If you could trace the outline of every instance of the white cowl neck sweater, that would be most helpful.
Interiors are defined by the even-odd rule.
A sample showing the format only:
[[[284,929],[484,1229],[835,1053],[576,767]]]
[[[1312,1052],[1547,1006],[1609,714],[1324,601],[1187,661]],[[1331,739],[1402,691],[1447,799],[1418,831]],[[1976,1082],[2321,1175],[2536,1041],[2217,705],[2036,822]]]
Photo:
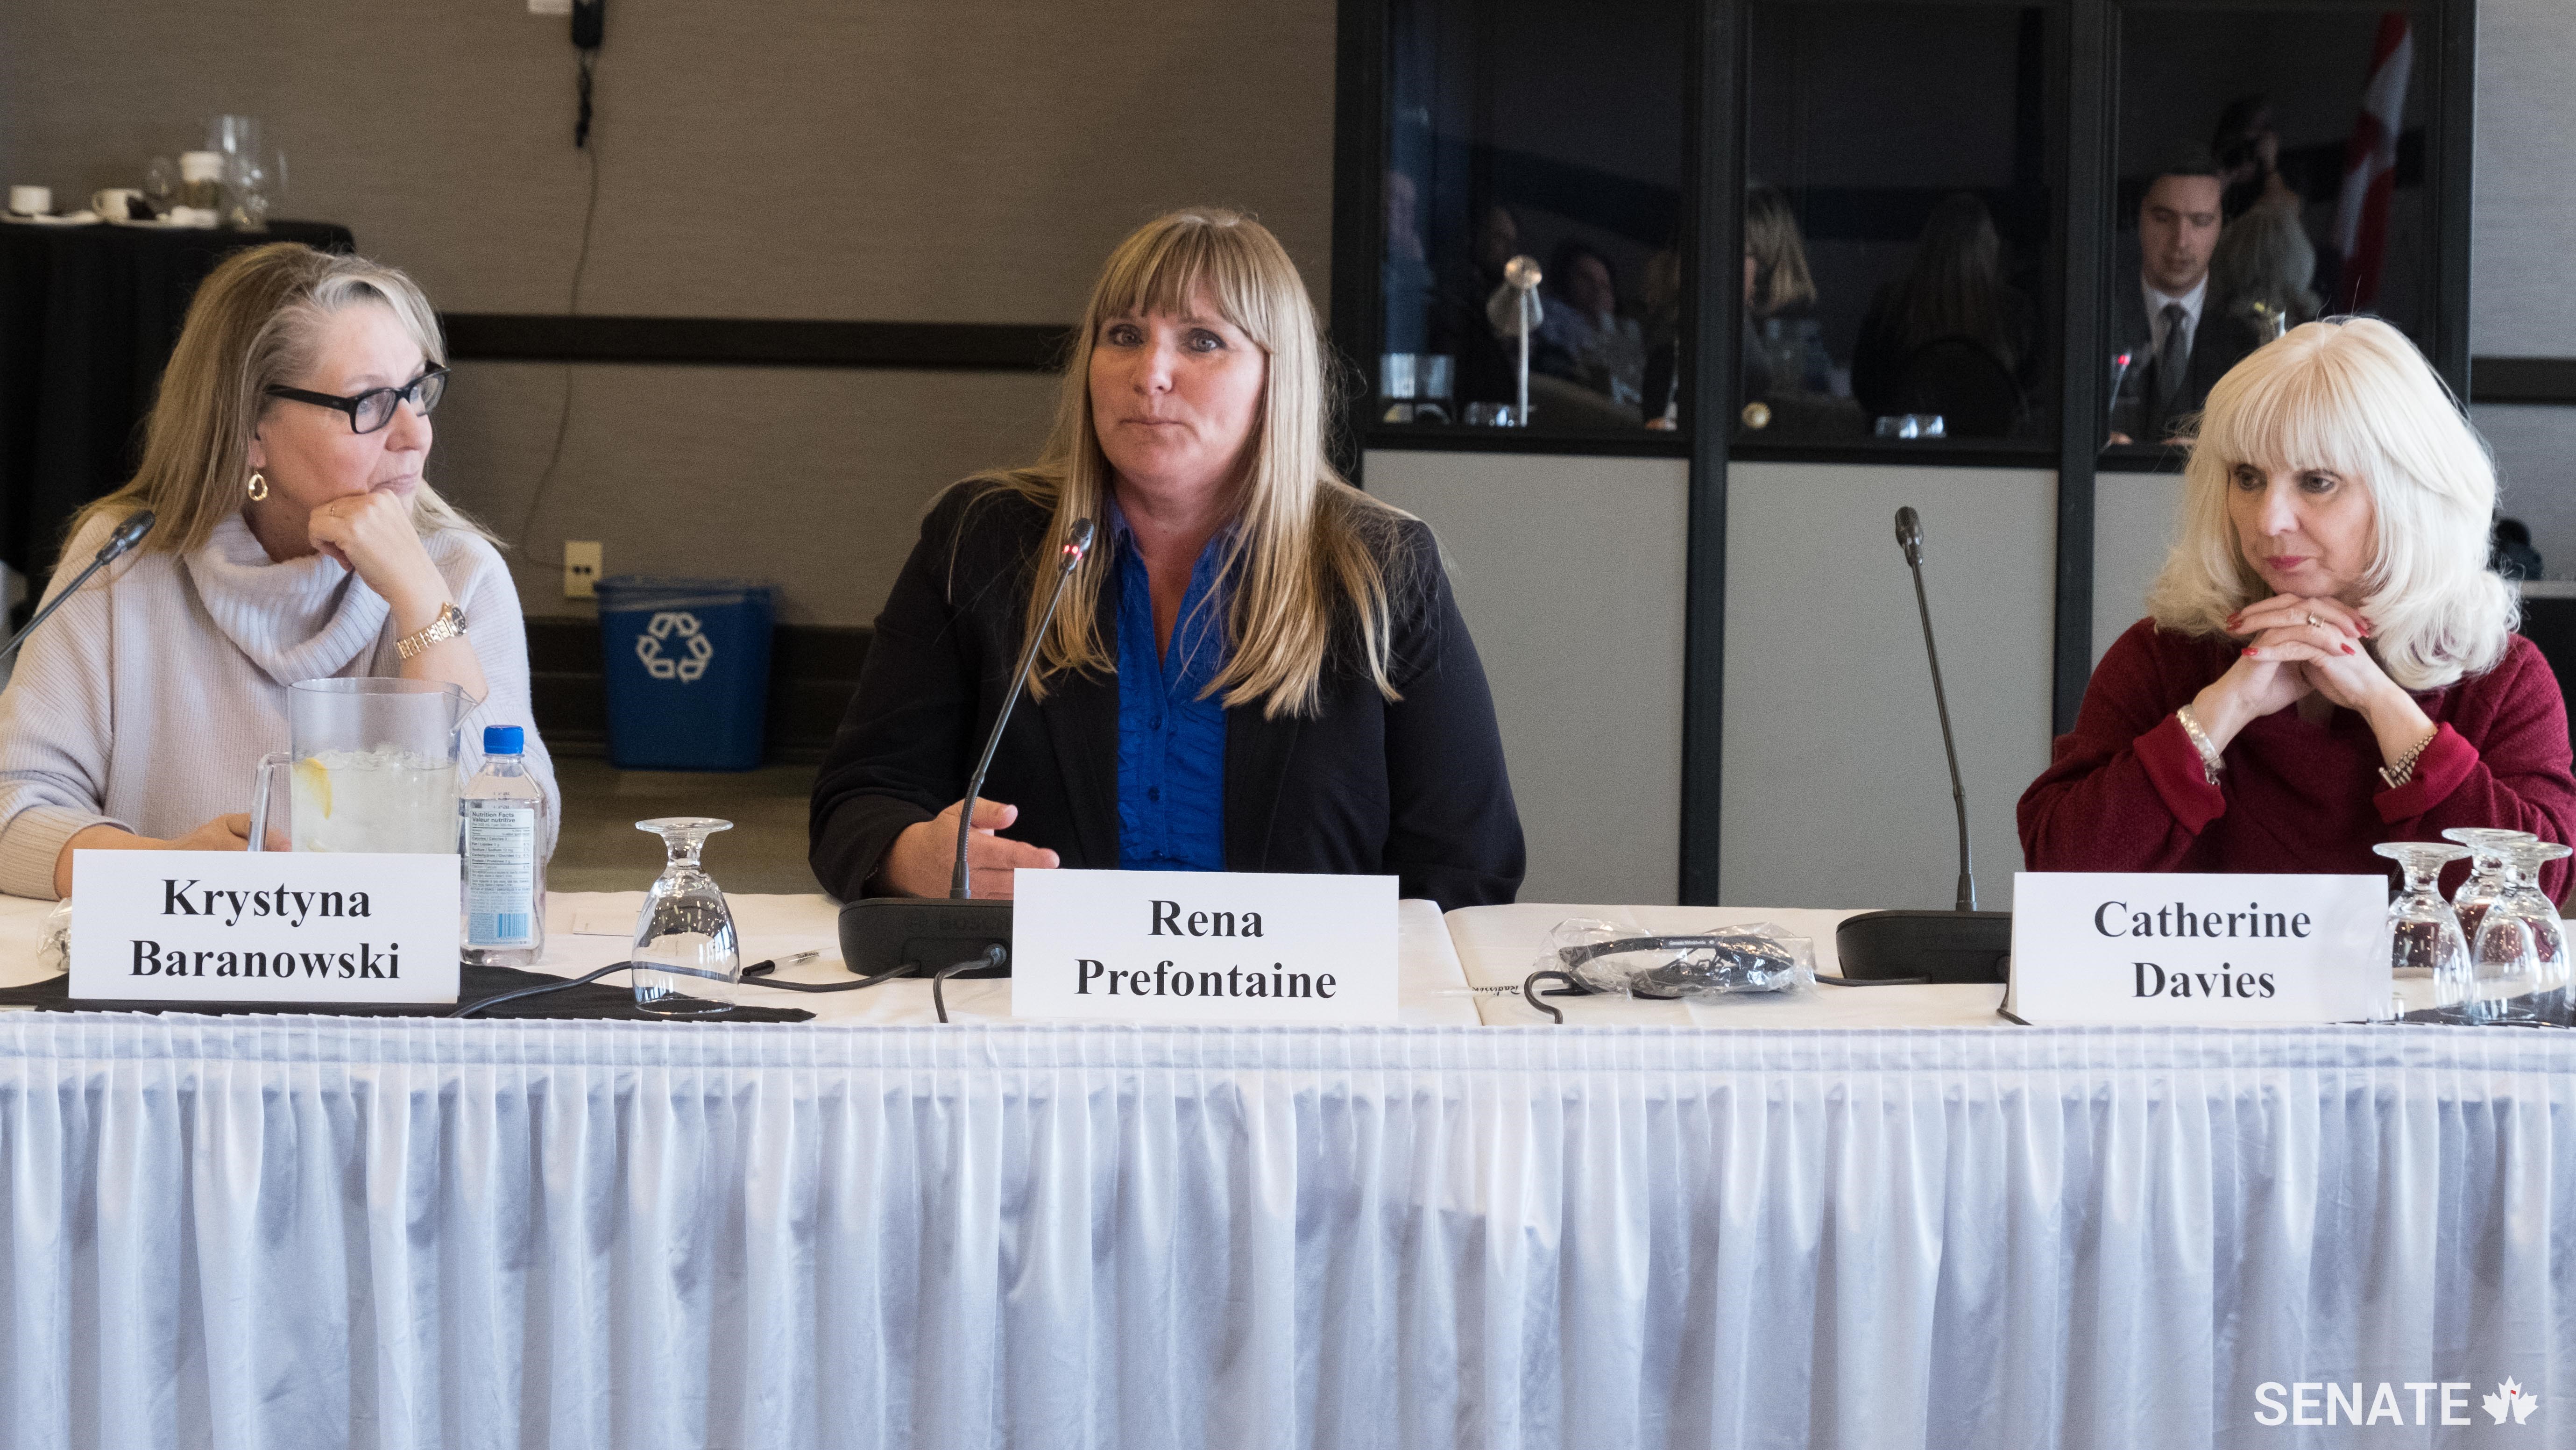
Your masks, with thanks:
[[[103,822],[155,837],[179,837],[218,815],[249,810],[258,759],[291,746],[287,687],[315,678],[398,675],[401,663],[387,603],[345,566],[320,555],[273,563],[243,520],[235,515],[195,552],[131,554],[85,585],[24,647],[0,700],[0,892],[50,899],[56,859],[73,833]],[[483,727],[518,724],[526,733],[526,765],[547,796],[543,848],[550,855],[561,805],[549,757],[531,719],[523,616],[506,568],[492,544],[468,531],[444,530],[423,542],[469,622],[468,640],[480,659],[491,692],[460,724],[460,756],[467,775],[480,768]],[[96,521],[72,540],[56,589],[104,542],[110,526]]]

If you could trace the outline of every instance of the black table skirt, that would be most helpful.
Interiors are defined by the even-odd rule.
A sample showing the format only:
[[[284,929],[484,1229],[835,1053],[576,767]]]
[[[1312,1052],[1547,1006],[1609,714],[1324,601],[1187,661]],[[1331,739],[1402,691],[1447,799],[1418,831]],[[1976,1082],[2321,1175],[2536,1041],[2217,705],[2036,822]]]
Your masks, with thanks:
[[[265,233],[0,223],[0,560],[31,576],[49,574],[71,514],[129,478],[139,454],[141,426],[195,289],[224,254],[270,241],[296,241],[330,250],[353,250],[349,228],[327,223],[277,222]]]

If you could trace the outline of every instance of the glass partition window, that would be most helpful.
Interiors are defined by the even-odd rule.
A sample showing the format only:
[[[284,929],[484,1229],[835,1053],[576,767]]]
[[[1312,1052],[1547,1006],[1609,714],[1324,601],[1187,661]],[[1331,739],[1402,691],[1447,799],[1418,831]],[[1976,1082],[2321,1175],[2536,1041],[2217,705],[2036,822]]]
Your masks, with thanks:
[[[2436,241],[2424,139],[2431,116],[2430,11],[2371,6],[2188,7],[2136,4],[2122,10],[2111,275],[2104,280],[2105,369],[2110,385],[2105,435],[2126,452],[2152,456],[2191,420],[2219,375],[2277,332],[2327,314],[2371,313],[2390,320],[2432,354]]]
[[[1371,411],[1376,426],[1410,430],[1520,428],[1560,435],[1640,434],[1675,417],[1689,5],[1672,0],[1603,0],[1576,7],[1536,0],[1392,0],[1388,36],[1390,121],[1383,179],[1382,316]]]
[[[2054,435],[2057,322],[2048,265],[2052,240],[2046,11],[1980,3],[1757,3],[1748,8],[1747,116],[1738,442],[1863,445],[1882,439],[1936,449],[1944,439],[2046,448]]]

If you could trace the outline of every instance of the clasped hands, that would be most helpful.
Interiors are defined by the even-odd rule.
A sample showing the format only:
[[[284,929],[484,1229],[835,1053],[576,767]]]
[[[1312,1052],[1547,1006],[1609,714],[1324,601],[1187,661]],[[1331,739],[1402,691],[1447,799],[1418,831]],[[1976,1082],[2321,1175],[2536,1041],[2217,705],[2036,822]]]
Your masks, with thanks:
[[[2364,716],[2383,746],[2383,754],[2392,760],[2434,728],[2410,695],[2388,676],[2364,645],[2373,632],[2371,622],[2354,608],[2332,598],[2280,594],[2245,607],[2226,622],[2230,633],[2251,637],[2235,664],[2193,700],[2193,714],[2219,750],[2250,721],[2292,706],[2312,694]]]

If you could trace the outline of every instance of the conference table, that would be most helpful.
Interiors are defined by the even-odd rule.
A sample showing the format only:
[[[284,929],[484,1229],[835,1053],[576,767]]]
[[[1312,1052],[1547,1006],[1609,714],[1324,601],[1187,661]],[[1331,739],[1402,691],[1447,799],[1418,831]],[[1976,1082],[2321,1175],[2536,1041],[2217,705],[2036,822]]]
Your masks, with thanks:
[[[1007,982],[952,982],[945,1026],[920,982],[823,997],[746,988],[745,999],[817,1010],[802,1023],[512,1021],[44,1012],[0,1013],[0,1420],[12,1445],[1091,1446],[2164,1446],[2345,1444],[2319,1391],[2399,1386],[2370,1443],[2487,1443],[2482,1397],[2510,1378],[2539,1401],[2532,1444],[2566,1440],[2556,1399],[2576,1388],[2576,1043],[2567,1032],[2411,1026],[2246,1029],[2024,1028],[2001,1022],[1995,986],[1811,987],[1784,997],[1685,1003],[1563,998],[1563,1027],[1487,987],[1518,984],[1559,922],[1582,917],[1660,933],[1765,919],[1810,938],[1828,974],[1837,912],[1584,905],[1437,910],[1402,905],[1402,1025],[1364,1028],[1121,1026],[1010,1021]],[[548,971],[620,960],[637,896],[554,897]],[[833,907],[822,898],[741,896],[733,901],[748,959],[832,948]],[[0,901],[0,986],[29,980],[44,903]],[[829,955],[789,974],[832,980]]]

